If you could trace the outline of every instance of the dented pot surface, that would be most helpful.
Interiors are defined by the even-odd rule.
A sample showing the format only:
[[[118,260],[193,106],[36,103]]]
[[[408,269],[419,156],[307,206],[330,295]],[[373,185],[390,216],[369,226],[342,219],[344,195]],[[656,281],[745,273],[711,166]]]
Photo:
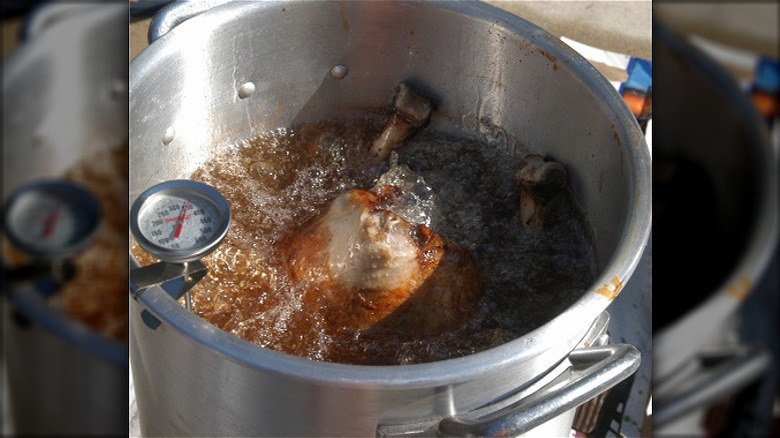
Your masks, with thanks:
[[[378,426],[422,422],[472,410],[524,388],[568,356],[600,313],[616,298],[638,262],[650,230],[650,156],[641,131],[615,90],[589,63],[550,34],[521,19],[484,4],[449,2],[235,2],[221,5],[186,20],[155,41],[131,62],[130,132],[131,200],[154,183],[187,176],[222,148],[256,134],[302,123],[344,117],[387,104],[389,91],[404,80],[437,106],[429,130],[483,136],[495,130],[518,139],[534,152],[553,157],[567,167],[571,191],[590,219],[595,245],[596,281],[573,305],[536,330],[499,347],[465,357],[427,364],[368,367],[315,362],[259,348],[220,330],[187,311],[159,288],[148,289],[131,302],[131,362],[143,435],[253,435],[374,435]],[[141,317],[144,311],[160,323],[147,325]]]

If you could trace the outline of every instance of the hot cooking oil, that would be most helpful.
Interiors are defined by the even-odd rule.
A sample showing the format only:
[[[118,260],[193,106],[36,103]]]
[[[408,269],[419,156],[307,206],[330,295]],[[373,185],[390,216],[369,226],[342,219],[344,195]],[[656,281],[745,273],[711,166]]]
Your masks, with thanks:
[[[586,220],[567,192],[549,213],[547,227],[540,233],[522,232],[519,223],[519,192],[513,174],[523,154],[523,147],[505,148],[478,141],[424,131],[411,139],[385,162],[367,161],[365,152],[381,127],[377,120],[360,120],[347,123],[327,123],[280,129],[236,144],[193,173],[191,178],[217,187],[230,203],[234,221],[222,246],[204,260],[211,273],[190,292],[195,313],[216,326],[258,346],[316,360],[358,364],[383,365],[428,362],[471,354],[508,342],[542,325],[577,300],[593,282],[593,253]],[[391,209],[411,223],[423,223],[436,232],[467,247],[475,255],[484,276],[484,294],[472,318],[453,331],[431,338],[404,336],[397,333],[338,329],[324,323],[316,307],[323,304],[307,298],[302,285],[291,282],[280,243],[317,215],[338,195],[353,188],[368,189],[378,184],[394,184],[403,187],[407,202]],[[134,245],[131,251],[143,265],[154,261]]]

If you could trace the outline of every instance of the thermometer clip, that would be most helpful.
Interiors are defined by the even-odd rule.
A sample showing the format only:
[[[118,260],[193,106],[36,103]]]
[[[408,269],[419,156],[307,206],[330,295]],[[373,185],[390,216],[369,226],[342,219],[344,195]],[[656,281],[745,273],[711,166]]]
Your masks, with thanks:
[[[169,294],[174,300],[178,300],[181,296],[185,294],[196,284],[208,274],[208,268],[202,261],[197,261],[181,263],[161,262],[146,266],[136,268],[131,270],[130,275],[130,289],[131,293],[135,298],[145,290],[154,286],[159,286]]]

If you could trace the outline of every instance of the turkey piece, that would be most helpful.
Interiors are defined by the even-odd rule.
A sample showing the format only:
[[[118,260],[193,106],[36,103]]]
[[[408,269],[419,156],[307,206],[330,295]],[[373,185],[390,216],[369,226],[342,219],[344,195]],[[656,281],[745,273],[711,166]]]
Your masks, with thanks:
[[[535,232],[540,231],[544,228],[545,219],[549,204],[563,189],[567,182],[567,172],[563,165],[557,162],[545,160],[541,155],[529,154],[519,163],[515,176],[520,188],[520,207],[521,227],[526,230]]]
[[[356,189],[345,192],[332,201],[325,212],[308,223],[286,243],[287,262],[294,282],[307,282],[307,292],[320,294],[322,304],[318,307],[328,324],[352,330],[379,328],[419,336],[435,335],[458,326],[468,318],[482,291],[482,276],[475,258],[465,247],[444,238],[424,225],[413,225],[387,208],[403,194],[398,187],[385,185],[367,191]]]

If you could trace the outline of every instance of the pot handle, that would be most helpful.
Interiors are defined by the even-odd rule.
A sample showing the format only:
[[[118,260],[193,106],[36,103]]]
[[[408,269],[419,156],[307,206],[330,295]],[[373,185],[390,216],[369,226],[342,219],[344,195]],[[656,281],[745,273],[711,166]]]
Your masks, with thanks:
[[[661,427],[696,408],[708,405],[741,389],[761,376],[769,366],[771,361],[770,355],[765,349],[755,346],[736,345],[710,350],[699,354],[697,368],[692,375],[688,375],[685,380],[692,386],[681,389],[670,395],[662,395],[663,388],[659,388],[654,391],[658,394],[653,403],[653,422],[655,427]],[[672,383],[678,390],[680,385]]]
[[[176,1],[166,6],[155,14],[150,24],[148,32],[148,43],[150,44],[169,32],[174,28],[183,22],[201,13],[218,6],[231,2],[232,0],[192,0],[190,1]]]
[[[626,344],[616,344],[600,347],[583,348],[572,351],[568,358],[572,365],[562,375],[531,395],[505,407],[480,417],[473,417],[473,413],[466,413],[443,419],[438,426],[438,433],[448,436],[515,436],[526,432],[582,404],[626,379],[638,369],[641,361],[641,354],[634,346]]]

